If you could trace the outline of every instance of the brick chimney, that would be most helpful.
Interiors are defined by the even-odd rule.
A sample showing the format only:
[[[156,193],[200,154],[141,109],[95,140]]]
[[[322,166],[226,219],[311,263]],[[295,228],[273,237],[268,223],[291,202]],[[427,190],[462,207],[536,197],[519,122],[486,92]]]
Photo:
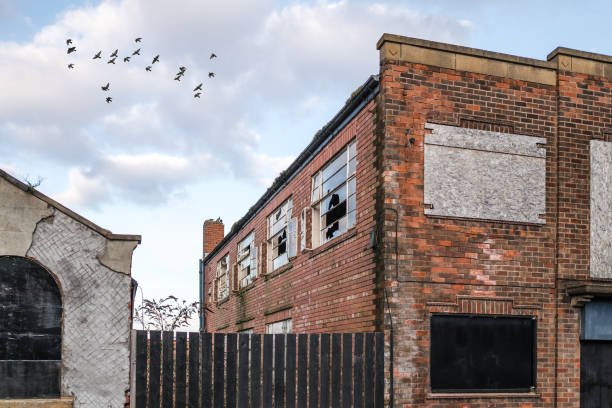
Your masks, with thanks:
[[[224,225],[221,219],[219,217],[217,220],[209,219],[204,222],[203,231],[203,258],[205,258],[216,246],[224,237]]]

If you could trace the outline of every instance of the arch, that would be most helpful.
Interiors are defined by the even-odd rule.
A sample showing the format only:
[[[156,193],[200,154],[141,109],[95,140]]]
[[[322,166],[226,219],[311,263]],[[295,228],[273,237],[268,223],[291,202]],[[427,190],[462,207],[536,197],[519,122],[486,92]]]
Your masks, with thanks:
[[[62,299],[60,289],[56,280],[45,268],[33,260],[16,256],[0,256],[0,379],[0,398],[56,398],[60,396],[61,366],[62,311]]]

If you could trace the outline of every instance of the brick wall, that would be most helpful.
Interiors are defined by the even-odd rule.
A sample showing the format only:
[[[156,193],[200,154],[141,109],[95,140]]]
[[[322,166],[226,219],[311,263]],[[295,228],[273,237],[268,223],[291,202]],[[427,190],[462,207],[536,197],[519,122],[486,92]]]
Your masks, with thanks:
[[[259,251],[263,249],[260,245],[267,239],[267,217],[291,196],[293,202],[292,217],[299,219],[303,208],[310,208],[311,192],[311,177],[351,141],[356,139],[357,147],[356,188],[357,196],[357,217],[355,227],[317,248],[301,251],[299,239],[303,224],[299,222],[298,235],[298,255],[287,264],[270,273],[262,275],[244,289],[238,290],[233,279],[229,299],[219,302],[208,302],[207,330],[230,332],[253,328],[255,333],[265,333],[267,323],[292,318],[293,333],[374,331],[376,327],[375,266],[374,251],[370,246],[370,234],[375,228],[374,207],[377,178],[374,157],[374,103],[370,102],[285,186],[254,218],[240,229],[233,238],[216,251],[212,258],[206,260],[205,272],[206,288],[213,288],[217,262],[229,252],[230,274],[234,271],[238,243],[254,230],[254,241]],[[306,248],[310,248],[312,240],[306,239]],[[260,254],[259,263],[265,260],[265,254]],[[306,224],[311,228],[309,216]]]

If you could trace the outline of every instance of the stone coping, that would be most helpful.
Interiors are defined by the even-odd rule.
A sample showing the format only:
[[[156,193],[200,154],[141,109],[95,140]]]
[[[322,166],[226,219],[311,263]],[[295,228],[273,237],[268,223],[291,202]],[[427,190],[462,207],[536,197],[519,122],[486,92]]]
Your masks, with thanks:
[[[73,408],[73,397],[61,397],[63,398],[41,399],[0,399],[0,408]]]

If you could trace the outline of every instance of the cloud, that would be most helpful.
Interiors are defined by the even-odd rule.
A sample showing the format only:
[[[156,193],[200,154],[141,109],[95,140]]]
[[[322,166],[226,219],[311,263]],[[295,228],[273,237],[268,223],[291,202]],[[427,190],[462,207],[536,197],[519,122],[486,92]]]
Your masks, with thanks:
[[[472,23],[436,14],[423,14],[397,2],[320,1],[279,6],[273,1],[183,0],[180,8],[165,0],[108,0],[63,12],[54,23],[42,28],[28,43],[0,42],[0,155],[14,157],[17,163],[40,161],[66,169],[67,187],[59,197],[67,202],[92,207],[123,201],[161,205],[205,177],[232,177],[267,186],[304,146],[295,145],[297,127],[320,117],[319,129],[353,90],[379,68],[375,43],[384,31],[458,43],[468,41]],[[181,64],[189,67],[181,83],[171,80]],[[202,99],[193,99],[192,90],[200,82],[205,83]],[[65,38],[72,38],[78,52],[66,54]],[[112,51],[118,48],[120,57],[115,65],[105,63]],[[143,70],[157,53],[162,56],[151,72]],[[138,47],[143,49],[126,64],[121,59]],[[92,60],[93,55],[102,49],[104,60]],[[112,85],[108,93],[99,88],[108,82]],[[0,0],[0,10],[13,2]],[[136,36],[144,37],[141,45],[133,43]],[[214,60],[208,58],[212,50],[220,57]],[[104,103],[107,95],[114,97],[111,104]],[[67,63],[75,63],[75,70],[67,70]],[[209,80],[208,71],[218,74]]]

